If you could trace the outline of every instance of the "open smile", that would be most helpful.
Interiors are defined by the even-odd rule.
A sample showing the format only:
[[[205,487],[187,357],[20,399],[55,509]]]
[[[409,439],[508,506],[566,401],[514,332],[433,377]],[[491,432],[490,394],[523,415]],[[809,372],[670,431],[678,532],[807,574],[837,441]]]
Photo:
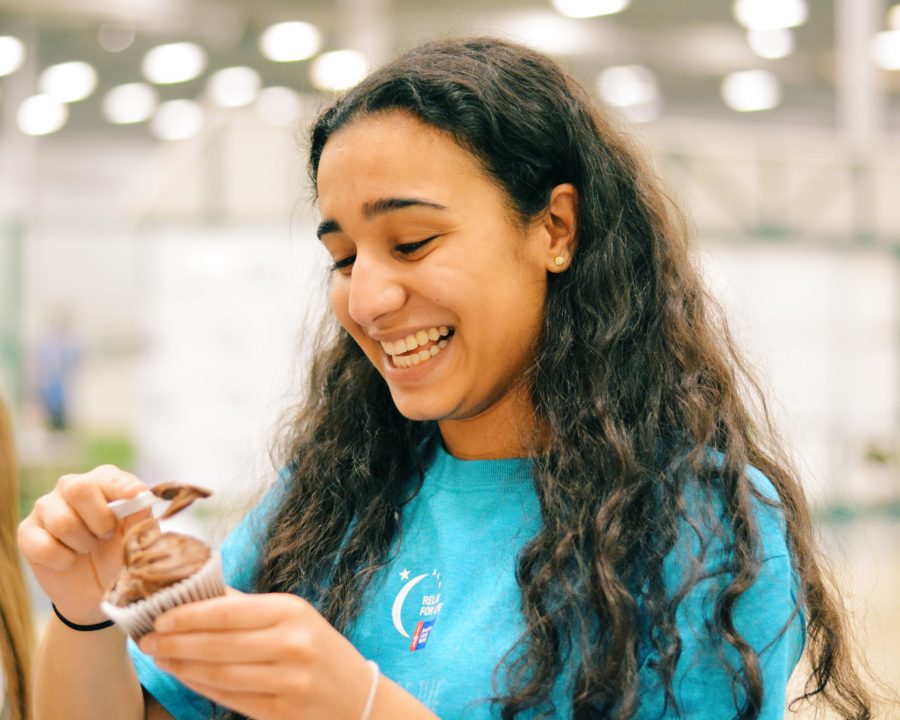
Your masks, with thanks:
[[[454,333],[454,329],[447,326],[437,326],[421,330],[393,342],[381,341],[381,345],[385,353],[390,357],[393,367],[400,368],[407,368],[429,361],[440,353],[448,344]]]

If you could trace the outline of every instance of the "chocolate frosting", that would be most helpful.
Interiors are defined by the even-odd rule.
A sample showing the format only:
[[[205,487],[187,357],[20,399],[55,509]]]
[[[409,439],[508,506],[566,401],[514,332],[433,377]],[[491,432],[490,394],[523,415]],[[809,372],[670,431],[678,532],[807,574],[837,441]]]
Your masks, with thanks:
[[[172,502],[160,517],[164,519],[171,517],[187,507],[197,499],[207,498],[212,494],[209,490],[193,485],[173,483],[159,483],[151,488],[152,492],[160,498]]]
[[[204,542],[187,535],[171,532],[161,532],[156,519],[151,517],[133,526],[126,535],[124,545],[124,566],[109,596],[109,601],[121,607],[151,595],[190,576],[201,568],[210,558],[211,550]],[[210,497],[210,491],[195,486],[172,483],[162,483],[150,489],[158,497],[173,501],[159,519],[168,518],[186,508],[196,499]]]

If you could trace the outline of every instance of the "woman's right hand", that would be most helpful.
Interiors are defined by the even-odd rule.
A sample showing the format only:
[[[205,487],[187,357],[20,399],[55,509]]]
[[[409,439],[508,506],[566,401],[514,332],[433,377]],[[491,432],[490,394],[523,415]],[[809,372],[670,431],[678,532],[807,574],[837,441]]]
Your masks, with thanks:
[[[107,619],[99,608],[100,601],[114,582],[121,568],[124,535],[129,526],[149,515],[149,509],[120,521],[107,506],[108,501],[133,497],[148,486],[133,475],[111,465],[104,465],[84,474],[62,476],[53,491],[37,500],[32,511],[20,524],[18,530],[18,543],[23,556],[30,566],[36,579],[58,609],[67,619],[80,624],[93,624]]]

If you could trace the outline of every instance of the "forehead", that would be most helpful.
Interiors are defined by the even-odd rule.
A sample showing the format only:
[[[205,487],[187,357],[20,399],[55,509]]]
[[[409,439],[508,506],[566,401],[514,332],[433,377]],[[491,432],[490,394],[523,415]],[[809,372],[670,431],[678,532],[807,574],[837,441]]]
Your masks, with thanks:
[[[318,169],[317,184],[320,203],[325,214],[330,205],[354,199],[363,202],[379,197],[398,196],[426,196],[439,201],[469,188],[473,182],[477,184],[489,181],[476,157],[457,143],[449,133],[429,125],[406,113],[396,111],[367,116],[351,122],[336,132],[324,145]]]

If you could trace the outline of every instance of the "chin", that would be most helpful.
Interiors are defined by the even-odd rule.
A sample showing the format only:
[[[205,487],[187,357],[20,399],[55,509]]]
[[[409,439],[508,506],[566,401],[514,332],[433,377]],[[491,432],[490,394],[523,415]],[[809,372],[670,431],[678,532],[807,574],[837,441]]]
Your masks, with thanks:
[[[407,419],[421,422],[442,420],[452,413],[452,409],[445,403],[437,401],[437,398],[424,398],[420,399],[412,398],[399,398],[392,395],[397,410]]]
[[[424,422],[429,421],[436,421],[442,419],[445,415],[437,411],[411,405],[407,406],[401,405],[397,405],[398,410],[407,420]]]

